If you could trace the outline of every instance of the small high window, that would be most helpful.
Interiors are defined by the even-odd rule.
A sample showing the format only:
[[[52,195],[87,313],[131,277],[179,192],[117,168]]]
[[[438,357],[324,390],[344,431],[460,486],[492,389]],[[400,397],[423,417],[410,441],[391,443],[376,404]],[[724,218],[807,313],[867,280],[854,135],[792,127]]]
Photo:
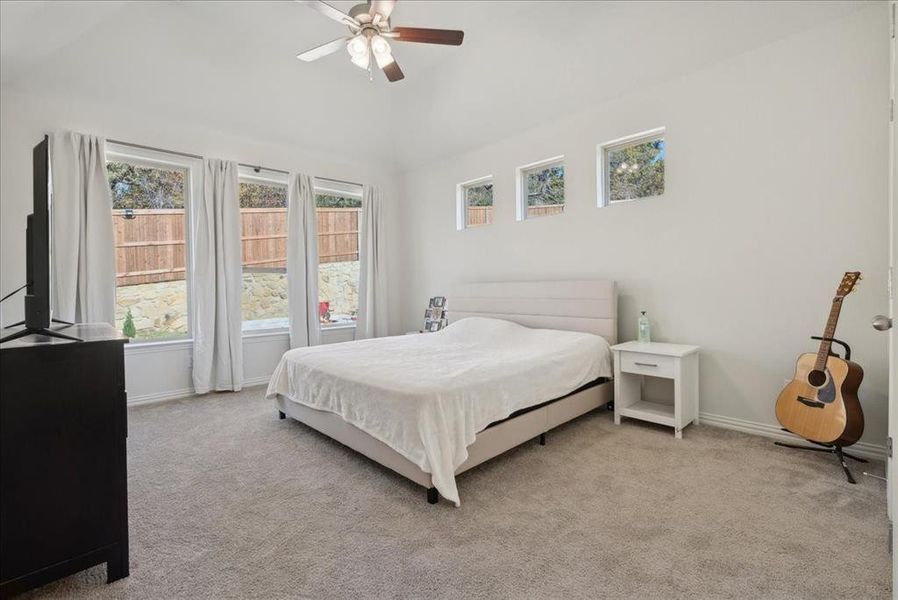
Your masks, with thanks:
[[[491,224],[493,220],[493,176],[488,176],[458,184],[457,189],[457,228],[460,230],[468,228]]]
[[[560,214],[564,212],[565,196],[564,183],[565,169],[563,156],[553,158],[523,166],[517,169],[517,219],[520,220],[540,216]]]
[[[599,167],[599,206],[605,206],[614,203],[663,195],[665,186],[665,146],[664,129],[661,128],[600,145],[598,153]]]

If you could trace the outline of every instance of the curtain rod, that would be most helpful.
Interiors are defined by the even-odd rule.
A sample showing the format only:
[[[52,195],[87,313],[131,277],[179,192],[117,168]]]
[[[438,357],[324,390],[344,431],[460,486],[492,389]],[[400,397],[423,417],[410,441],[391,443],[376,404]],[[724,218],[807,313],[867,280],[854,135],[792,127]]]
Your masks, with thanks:
[[[196,159],[204,159],[204,157],[199,155],[155,147],[117,140],[112,139],[108,139],[107,142],[115,144],[140,149],[171,154]],[[238,163],[239,166],[253,169],[257,172],[263,170],[289,175],[289,172],[284,170],[264,167],[260,165],[252,165],[244,163]],[[314,179],[362,187],[362,184],[355,182],[325,177],[319,177],[315,176]]]

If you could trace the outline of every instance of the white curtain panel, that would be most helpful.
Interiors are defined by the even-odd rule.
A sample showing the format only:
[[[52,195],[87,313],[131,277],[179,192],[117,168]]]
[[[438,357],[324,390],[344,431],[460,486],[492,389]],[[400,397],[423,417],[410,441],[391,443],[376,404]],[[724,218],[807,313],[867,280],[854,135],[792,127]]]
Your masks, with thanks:
[[[362,339],[386,336],[388,332],[387,282],[386,273],[386,237],[382,194],[377,187],[365,185],[363,189],[360,250],[360,266],[359,309],[356,333],[356,339]]]
[[[106,173],[105,140],[100,137],[71,132],[58,132],[50,136],[50,155],[52,186],[51,224],[52,306],[54,317],[73,322],[115,324],[115,254],[111,194]]]
[[[238,191],[238,166],[236,162],[206,158],[204,162],[203,185],[203,196],[191,203],[191,223],[193,234],[193,278],[191,291],[193,299],[193,382],[196,393],[230,390],[237,391],[242,388],[243,372],[241,325],[241,293],[242,287],[241,232]]]
[[[320,325],[318,313],[318,232],[313,180],[309,175],[295,174],[290,178],[288,197],[288,235],[287,270],[290,344],[291,348],[316,345],[320,343]]]

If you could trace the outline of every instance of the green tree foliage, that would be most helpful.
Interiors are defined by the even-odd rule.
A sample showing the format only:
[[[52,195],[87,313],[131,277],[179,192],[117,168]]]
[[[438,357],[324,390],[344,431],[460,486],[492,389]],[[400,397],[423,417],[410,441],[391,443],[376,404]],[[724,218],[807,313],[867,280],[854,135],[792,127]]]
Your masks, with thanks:
[[[361,208],[361,198],[347,197],[329,194],[315,194],[316,206],[319,208]]]
[[[123,335],[129,338],[136,338],[136,328],[133,320],[133,316],[130,308],[128,308],[123,324],[122,331]]]
[[[564,203],[564,165],[556,165],[527,175],[528,196],[527,201],[528,206],[558,205]]]
[[[241,182],[239,185],[239,199],[241,208],[286,208],[287,204],[287,186],[249,182]]]
[[[493,184],[485,184],[466,188],[466,201],[468,206],[493,206]]]
[[[184,209],[185,192],[185,171],[138,166],[122,162],[107,162],[107,171],[112,197],[113,209]]]
[[[661,195],[664,191],[664,164],[665,148],[663,139],[658,139],[645,142],[609,152],[610,200],[614,201]]]

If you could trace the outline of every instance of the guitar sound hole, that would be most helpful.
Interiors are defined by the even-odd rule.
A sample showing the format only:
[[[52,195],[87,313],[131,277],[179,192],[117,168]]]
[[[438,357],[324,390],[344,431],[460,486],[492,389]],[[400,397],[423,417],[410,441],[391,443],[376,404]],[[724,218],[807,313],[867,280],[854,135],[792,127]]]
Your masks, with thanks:
[[[808,381],[811,385],[815,387],[819,387],[823,385],[826,381],[827,377],[825,372],[820,370],[812,370],[808,375]]]

